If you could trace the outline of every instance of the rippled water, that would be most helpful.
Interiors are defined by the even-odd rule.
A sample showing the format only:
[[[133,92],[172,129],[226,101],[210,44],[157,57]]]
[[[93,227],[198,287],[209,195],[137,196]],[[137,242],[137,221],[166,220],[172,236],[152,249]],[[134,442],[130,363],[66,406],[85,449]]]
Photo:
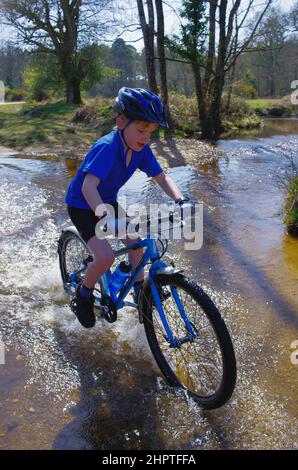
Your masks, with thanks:
[[[174,392],[165,385],[149,352],[142,326],[138,323],[134,309],[123,309],[116,324],[109,325],[99,320],[92,332],[82,329],[70,311],[61,286],[56,247],[61,227],[68,223],[63,201],[65,190],[77,166],[72,160],[60,162],[52,158],[35,159],[30,156],[1,155],[0,218],[0,331],[5,347],[5,365],[0,365],[1,408],[0,413],[0,448],[7,449],[85,449],[148,449],[297,448],[297,367],[290,363],[291,342],[298,339],[297,316],[298,241],[286,236],[282,222],[281,210],[284,193],[278,183],[277,175],[284,176],[287,168],[287,155],[297,159],[298,135],[274,136],[255,139],[221,141],[219,145],[225,156],[213,164],[171,168],[169,173],[186,193],[204,202],[204,246],[199,252],[185,252],[181,242],[171,243],[170,256],[207,290],[220,308],[233,335],[238,363],[238,382],[234,395],[228,404],[216,411],[202,411],[181,392]],[[131,202],[136,200],[161,202],[159,190],[141,174],[136,174],[120,192]]]

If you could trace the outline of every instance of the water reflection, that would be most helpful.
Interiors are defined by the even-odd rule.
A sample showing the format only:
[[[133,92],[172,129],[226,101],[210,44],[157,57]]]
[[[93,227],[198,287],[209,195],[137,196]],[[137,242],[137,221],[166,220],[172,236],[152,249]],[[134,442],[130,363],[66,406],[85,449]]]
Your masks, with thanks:
[[[65,159],[65,164],[68,172],[71,178],[72,178],[76,175],[78,168],[80,164],[81,163],[77,160],[71,159]]]
[[[283,245],[282,245],[284,256],[284,261],[287,269],[294,277],[295,275],[297,280],[298,278],[298,239],[291,236],[287,234],[286,233],[283,239]]]
[[[281,118],[283,119],[275,118],[266,118],[262,120],[262,125],[260,128],[245,130],[234,131],[226,134],[224,138],[231,139],[229,138],[235,137],[243,139],[248,139],[262,137],[270,137],[278,135],[289,135],[298,134],[298,118]]]
[[[145,449],[164,448],[164,444],[158,436],[156,418],[157,414],[156,410],[155,393],[156,381],[152,368],[146,366],[146,359],[142,357],[142,369],[131,347],[127,345],[126,351],[116,351],[114,343],[119,342],[119,338],[111,331],[102,332],[96,339],[93,334],[86,339],[86,343],[79,344],[66,334],[56,329],[57,343],[79,375],[80,388],[74,405],[68,411],[74,417],[56,436],[53,443],[53,449]]]

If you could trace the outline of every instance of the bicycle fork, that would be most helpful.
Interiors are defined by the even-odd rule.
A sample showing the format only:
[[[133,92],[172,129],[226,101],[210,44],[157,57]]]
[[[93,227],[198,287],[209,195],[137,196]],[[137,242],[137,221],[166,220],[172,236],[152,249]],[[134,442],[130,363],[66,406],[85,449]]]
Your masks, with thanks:
[[[183,319],[187,332],[187,334],[180,338],[174,338],[173,334],[163,309],[162,303],[156,286],[153,279],[151,277],[149,280],[151,289],[153,296],[154,301],[160,316],[166,335],[164,335],[165,339],[169,342],[171,348],[179,348],[183,344],[189,342],[193,342],[198,335],[198,333],[192,325],[187,316],[178,293],[176,287],[171,287],[171,292],[176,304],[182,319]]]

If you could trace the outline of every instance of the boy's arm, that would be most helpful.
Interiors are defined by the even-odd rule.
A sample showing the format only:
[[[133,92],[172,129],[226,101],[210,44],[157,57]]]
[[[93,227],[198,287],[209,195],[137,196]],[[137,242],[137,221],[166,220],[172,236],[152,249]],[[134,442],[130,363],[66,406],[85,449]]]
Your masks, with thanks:
[[[183,199],[183,195],[176,184],[172,179],[172,178],[163,172],[153,178],[159,185],[164,192],[176,202],[178,200]]]
[[[97,214],[95,215],[99,217],[103,216],[105,211],[108,212],[106,209],[104,204],[99,194],[97,187],[101,180],[96,176],[90,173],[87,173],[84,179],[82,187],[82,192],[90,208]],[[98,206],[102,206],[99,209]]]

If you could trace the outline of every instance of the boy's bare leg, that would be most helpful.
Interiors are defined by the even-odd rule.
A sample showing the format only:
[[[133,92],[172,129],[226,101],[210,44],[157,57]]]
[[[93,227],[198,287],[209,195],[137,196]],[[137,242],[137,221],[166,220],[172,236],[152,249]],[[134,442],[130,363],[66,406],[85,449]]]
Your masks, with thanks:
[[[84,278],[84,284],[87,288],[92,289],[95,285],[99,277],[110,268],[113,263],[115,259],[114,254],[110,245],[106,240],[101,240],[95,236],[89,240],[87,244],[90,248],[94,256],[94,261],[89,264]]]
[[[137,266],[140,262],[143,256],[144,250],[143,248],[139,248],[135,250],[130,250],[128,253],[129,260],[131,265],[133,269],[137,267]],[[136,242],[138,240],[127,238],[123,239],[121,239],[121,243],[122,241],[127,247],[131,244]],[[137,278],[135,282],[144,280],[144,270],[142,270]]]

